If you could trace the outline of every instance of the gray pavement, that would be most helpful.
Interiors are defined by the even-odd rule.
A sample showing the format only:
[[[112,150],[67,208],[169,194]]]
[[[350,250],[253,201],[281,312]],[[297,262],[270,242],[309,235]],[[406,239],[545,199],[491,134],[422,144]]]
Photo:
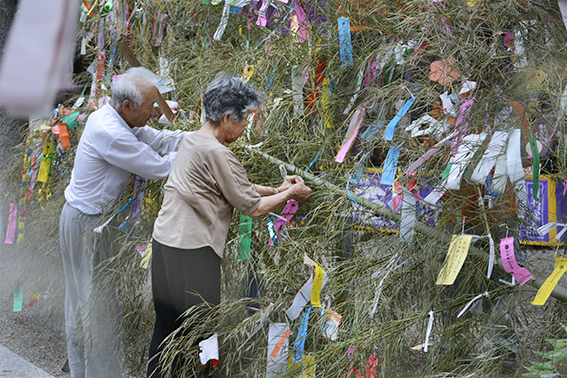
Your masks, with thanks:
[[[0,344],[0,378],[53,378],[53,376],[29,362],[25,360]]]

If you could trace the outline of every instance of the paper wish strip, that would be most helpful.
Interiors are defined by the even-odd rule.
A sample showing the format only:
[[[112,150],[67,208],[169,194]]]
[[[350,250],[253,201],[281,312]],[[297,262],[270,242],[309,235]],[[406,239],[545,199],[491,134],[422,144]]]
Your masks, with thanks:
[[[436,283],[436,285],[452,285],[461,269],[468,254],[473,235],[453,235],[445,261],[439,273]]]
[[[286,371],[289,340],[289,337],[292,333],[291,331],[286,323],[271,323],[269,329],[267,355],[267,363],[266,378],[275,378],[284,375]]]
[[[555,267],[553,271],[540,288],[531,304],[540,306],[545,304],[550,295],[560,279],[567,270],[567,258],[556,258],[555,263]]]
[[[519,266],[516,259],[514,251],[514,237],[508,237],[507,238],[501,239],[500,248],[502,264],[506,272],[510,273],[516,280],[521,286],[528,281],[533,278],[529,271],[525,268]]]

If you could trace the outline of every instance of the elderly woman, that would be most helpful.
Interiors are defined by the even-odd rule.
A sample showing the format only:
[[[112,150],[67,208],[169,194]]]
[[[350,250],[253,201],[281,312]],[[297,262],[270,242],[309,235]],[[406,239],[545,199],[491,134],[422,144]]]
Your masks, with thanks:
[[[205,92],[203,102],[205,122],[199,130],[188,135],[181,144],[165,187],[163,204],[154,226],[152,268],[152,287],[156,316],[154,332],[150,347],[148,377],[161,377],[158,365],[159,353],[164,339],[182,324],[181,315],[188,309],[205,301],[214,306],[220,303],[221,274],[220,267],[233,209],[252,217],[260,217],[291,200],[304,201],[310,196],[311,190],[299,176],[288,176],[279,188],[251,184],[244,169],[230,149],[224,146],[237,140],[245,129],[249,112],[259,109],[261,96],[256,89],[239,78],[220,73],[208,86]]]

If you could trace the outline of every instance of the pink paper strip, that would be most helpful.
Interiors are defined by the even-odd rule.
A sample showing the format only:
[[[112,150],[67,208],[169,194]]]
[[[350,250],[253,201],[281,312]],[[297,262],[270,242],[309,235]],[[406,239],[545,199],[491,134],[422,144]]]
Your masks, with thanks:
[[[307,17],[305,12],[301,6],[300,7],[299,2],[295,2],[294,4],[294,8],[297,16],[297,20],[299,27],[299,41],[302,43],[308,40],[308,36],[307,25],[306,21]]]
[[[259,8],[258,18],[256,22],[256,25],[264,27],[267,25],[267,20],[266,16],[267,8],[269,4],[269,0],[263,0],[262,4],[260,10]]]
[[[6,235],[5,244],[13,244],[17,226],[17,209],[16,204],[12,203],[11,202],[10,207],[9,218]]]
[[[280,216],[283,218],[287,219],[287,222],[280,218],[276,218],[276,221],[274,226],[274,230],[277,231],[285,224],[289,222],[298,210],[298,203],[294,200],[290,200],[286,205],[283,210]],[[269,244],[271,246],[275,246],[273,241],[270,237]]]
[[[500,249],[502,262],[504,267],[505,271],[511,274],[521,286],[526,282],[533,278],[529,271],[525,268],[519,266],[516,260],[514,252],[514,244],[513,246],[514,239],[512,236],[507,238],[501,239]]]
[[[363,118],[364,113],[364,109],[362,109],[360,113],[360,117],[358,121],[358,123],[353,133],[353,134],[347,142],[342,146],[335,159],[336,162],[341,163],[343,162],[346,155],[357,134]]]
[[[459,114],[456,121],[455,128],[457,131],[457,137],[453,141],[451,149],[451,154],[453,155],[457,153],[458,146],[463,139],[465,135],[468,128],[468,122],[466,122],[473,104],[474,104],[474,99],[470,99],[464,101],[459,110]]]
[[[405,171],[405,175],[408,175],[412,173],[422,164],[437,152],[453,137],[454,137],[455,133],[453,133],[442,140],[435,145],[429,150],[421,157],[417,160]]]

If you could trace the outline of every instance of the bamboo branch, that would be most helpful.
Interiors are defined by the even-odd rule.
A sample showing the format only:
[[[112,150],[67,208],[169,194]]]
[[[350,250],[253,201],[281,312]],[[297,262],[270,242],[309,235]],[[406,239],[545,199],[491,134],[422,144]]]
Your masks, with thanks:
[[[315,185],[324,187],[342,195],[347,195],[346,190],[319,178],[288,163],[282,161],[268,154],[250,146],[246,146],[251,150],[276,165],[284,165],[288,171],[301,176],[307,181]],[[351,192],[348,194],[360,205],[375,212],[376,214],[399,222],[401,217],[385,207]],[[450,243],[452,236],[445,232],[431,228],[423,223],[415,221],[415,230],[427,237],[433,238],[442,243]],[[550,295],[555,298],[567,303],[567,289],[561,286],[556,286]],[[543,285],[545,279],[532,274],[534,278],[527,282],[532,286],[538,289]],[[471,245],[470,250],[473,255],[481,258],[485,260],[488,259],[486,252]],[[505,271],[504,270],[501,260],[495,261],[495,267],[501,271]]]

